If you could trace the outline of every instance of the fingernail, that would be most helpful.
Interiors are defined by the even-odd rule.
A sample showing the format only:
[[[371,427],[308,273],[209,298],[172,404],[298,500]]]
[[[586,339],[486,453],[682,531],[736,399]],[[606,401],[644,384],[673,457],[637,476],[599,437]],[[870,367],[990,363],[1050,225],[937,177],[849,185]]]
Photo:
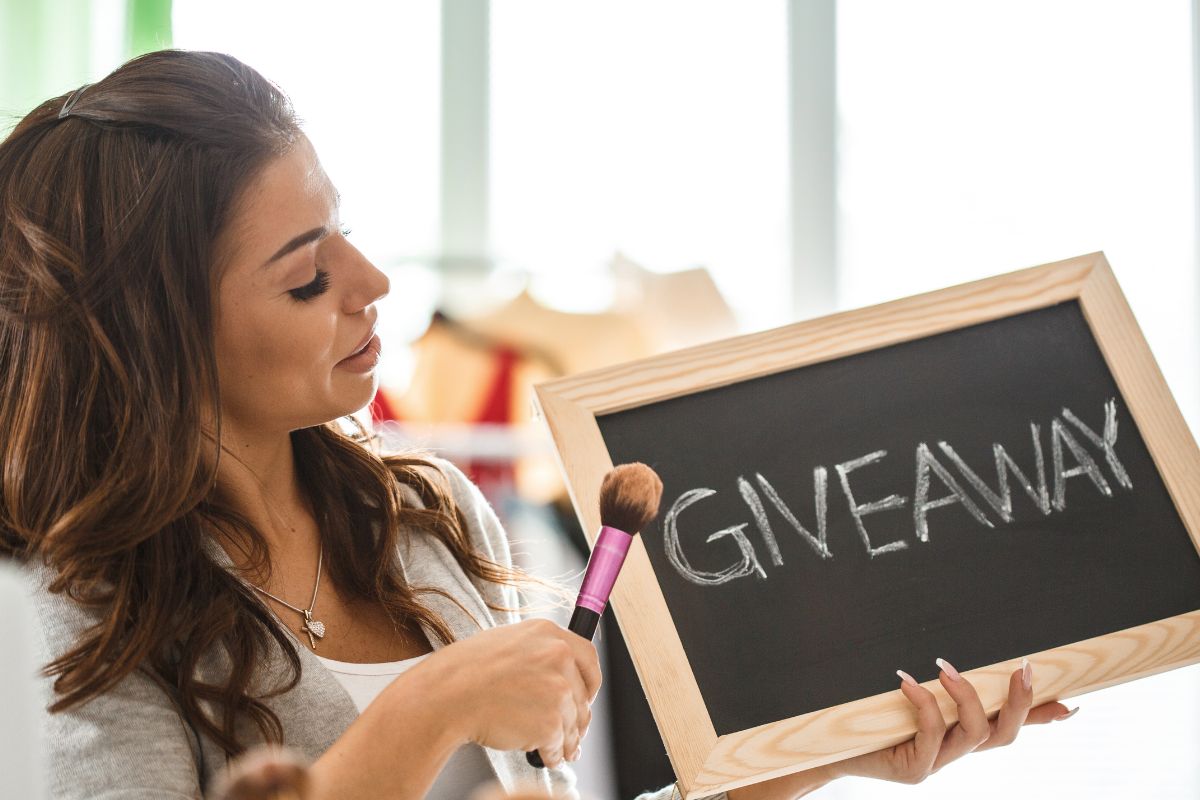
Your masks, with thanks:
[[[914,678],[903,670],[897,670],[896,673],[903,681],[911,685],[916,686],[918,685]]]
[[[573,754],[572,753],[571,761],[577,761],[581,756],[581,747],[577,747]]]
[[[1077,707],[1058,717],[1056,717],[1054,721],[1064,721],[1075,715],[1078,711],[1080,707]]]
[[[1027,658],[1023,658],[1021,666],[1022,674],[1022,682],[1025,690],[1030,690],[1032,685],[1032,667]]]
[[[951,680],[957,681],[961,680],[961,676],[953,666],[948,662],[941,658],[937,658],[935,662],[938,667],[944,671]]]

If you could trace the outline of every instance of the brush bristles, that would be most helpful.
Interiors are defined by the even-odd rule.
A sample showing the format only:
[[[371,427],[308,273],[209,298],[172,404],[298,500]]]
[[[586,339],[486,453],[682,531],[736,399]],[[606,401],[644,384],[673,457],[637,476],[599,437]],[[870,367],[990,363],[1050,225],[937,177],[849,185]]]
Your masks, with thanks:
[[[600,516],[602,525],[616,528],[632,535],[638,533],[657,515],[663,491],[662,481],[652,469],[644,464],[636,462],[617,466],[606,475],[600,488]]]

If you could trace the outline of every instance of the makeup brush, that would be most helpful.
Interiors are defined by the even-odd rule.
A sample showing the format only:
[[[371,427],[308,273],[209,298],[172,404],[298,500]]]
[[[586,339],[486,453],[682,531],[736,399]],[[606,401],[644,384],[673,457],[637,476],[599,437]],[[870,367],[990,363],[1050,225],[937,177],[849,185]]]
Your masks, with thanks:
[[[637,462],[618,466],[608,472],[602,482],[599,499],[601,528],[591,553],[573,614],[567,629],[591,641],[608,600],[609,596],[633,539],[658,513],[663,489],[661,479],[650,467]],[[529,764],[540,769],[544,764],[537,750],[525,753]]]

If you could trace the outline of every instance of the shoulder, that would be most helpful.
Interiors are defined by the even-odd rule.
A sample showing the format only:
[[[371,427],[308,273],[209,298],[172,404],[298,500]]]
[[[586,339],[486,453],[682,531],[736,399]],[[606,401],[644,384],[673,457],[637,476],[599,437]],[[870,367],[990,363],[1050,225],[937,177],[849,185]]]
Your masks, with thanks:
[[[427,457],[430,466],[423,470],[449,496],[462,520],[465,535],[472,550],[480,557],[508,571],[520,572],[514,568],[508,535],[491,505],[480,489],[453,462],[437,457]],[[473,573],[465,576],[480,594],[499,622],[518,622],[521,618],[521,599],[517,586],[511,582],[486,580]]]
[[[418,466],[417,470],[443,490],[452,493],[457,503],[460,499],[464,502],[468,500],[472,489],[479,491],[460,468],[447,459],[432,455],[422,455],[420,460],[425,463]]]
[[[200,743],[193,730],[186,724],[174,699],[145,673],[134,671],[94,698],[65,710],[50,713],[48,706],[58,699],[53,678],[39,672],[35,687],[48,786],[53,797],[78,798],[106,796],[123,791],[139,796],[192,798],[199,796]],[[29,644],[39,667],[73,649],[102,618],[99,612],[49,588],[56,574],[43,564],[33,562],[18,566],[15,576],[30,614]]]
[[[512,559],[507,535],[495,511],[480,489],[451,461],[439,457],[427,457],[430,467],[425,468],[426,474],[448,494],[466,523],[466,532],[472,545],[490,560],[506,567],[512,567]]]
[[[15,574],[26,599],[33,611],[32,619],[36,627],[36,637],[34,641],[40,657],[50,660],[60,655],[71,647],[85,631],[101,622],[101,615],[94,609],[85,606],[73,600],[65,593],[50,592],[50,586],[56,576],[52,569],[41,562],[31,561],[16,566]]]
[[[458,466],[449,460],[438,456],[428,455],[422,459],[427,465],[417,468],[442,489],[449,492],[460,507],[473,506],[481,502],[486,505],[487,501],[479,489]]]

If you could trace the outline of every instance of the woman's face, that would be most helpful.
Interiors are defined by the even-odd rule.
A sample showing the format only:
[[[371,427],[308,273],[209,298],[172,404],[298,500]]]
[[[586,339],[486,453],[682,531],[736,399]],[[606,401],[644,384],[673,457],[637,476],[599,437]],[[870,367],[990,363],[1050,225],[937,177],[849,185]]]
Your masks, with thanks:
[[[301,137],[291,152],[272,161],[248,189],[236,209],[225,237],[217,246],[223,262],[217,293],[216,353],[224,420],[248,431],[289,431],[322,423],[359,410],[371,400],[377,387],[378,338],[371,338],[378,313],[372,304],[388,293],[389,281],[342,234],[337,194],[307,138]]]

